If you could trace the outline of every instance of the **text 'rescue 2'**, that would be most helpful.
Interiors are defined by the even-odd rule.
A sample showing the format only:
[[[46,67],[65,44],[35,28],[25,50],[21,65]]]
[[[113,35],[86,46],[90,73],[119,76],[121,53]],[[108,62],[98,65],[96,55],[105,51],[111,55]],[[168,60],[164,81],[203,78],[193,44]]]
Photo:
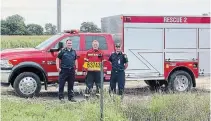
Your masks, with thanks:
[[[87,53],[86,56],[87,57],[83,60],[85,61],[83,66],[85,70],[86,69],[88,71],[100,71],[100,64],[104,58],[103,56],[103,52],[99,50],[90,49]]]

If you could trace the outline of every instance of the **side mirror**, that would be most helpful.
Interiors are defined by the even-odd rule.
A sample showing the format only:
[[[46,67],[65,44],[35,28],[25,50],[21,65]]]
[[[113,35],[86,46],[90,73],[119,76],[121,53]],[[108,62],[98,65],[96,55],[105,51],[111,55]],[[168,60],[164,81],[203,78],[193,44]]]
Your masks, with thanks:
[[[58,48],[59,50],[63,48],[63,43],[61,42],[58,43]]]
[[[57,48],[52,48],[51,47],[50,52],[55,52],[60,50]]]
[[[50,52],[54,52],[58,51],[63,48],[63,43],[61,42],[58,43],[58,48],[52,48],[51,47]]]

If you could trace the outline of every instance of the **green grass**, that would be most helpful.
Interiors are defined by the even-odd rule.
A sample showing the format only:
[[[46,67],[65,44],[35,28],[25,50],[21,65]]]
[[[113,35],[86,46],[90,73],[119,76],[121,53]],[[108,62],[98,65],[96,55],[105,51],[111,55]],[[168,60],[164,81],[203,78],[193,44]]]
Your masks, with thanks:
[[[67,102],[63,104],[60,104],[59,101],[50,101],[44,102],[36,100],[21,100],[1,99],[2,109],[2,121],[13,121],[11,120],[20,121],[59,121],[57,120],[64,121],[99,121],[100,115],[99,100],[95,99],[88,101],[77,103],[73,103]],[[110,100],[106,100],[105,103],[105,120],[108,121],[127,121],[124,117],[122,112],[118,112],[120,111],[114,107],[120,107],[119,103],[114,103]]]
[[[50,37],[51,36],[46,36],[42,35],[44,36],[1,36],[1,49],[12,48],[21,48],[34,47],[41,43],[42,42]]]
[[[182,93],[184,94],[179,94],[159,95],[154,95],[150,101],[144,102],[140,102],[128,104],[126,109],[124,110],[125,114],[133,120],[136,121],[138,120],[145,121],[150,118],[150,121],[208,121],[210,113],[210,95],[208,94],[200,94]]]
[[[115,98],[116,101],[112,101],[112,99],[106,96],[104,108],[105,108],[105,121],[208,121],[210,113],[210,105],[209,94],[187,93],[181,94],[171,94],[161,95],[157,94],[153,95],[150,99],[137,101],[120,102],[119,98]],[[100,115],[99,100],[95,99],[78,103],[68,103],[61,104],[57,101],[37,101],[36,99],[28,100],[20,99],[16,100],[8,99],[1,99],[2,103],[2,121],[13,121],[11,120],[20,121],[32,121],[36,120],[43,121],[55,121],[59,120],[64,121],[99,121]]]

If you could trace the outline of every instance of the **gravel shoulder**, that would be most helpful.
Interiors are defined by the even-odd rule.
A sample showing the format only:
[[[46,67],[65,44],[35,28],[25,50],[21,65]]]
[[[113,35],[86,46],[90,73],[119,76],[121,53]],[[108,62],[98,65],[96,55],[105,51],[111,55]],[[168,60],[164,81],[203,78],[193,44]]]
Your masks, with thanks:
[[[153,93],[160,93],[151,91],[144,81],[126,81],[125,97],[123,98],[126,100],[142,100],[149,99]],[[45,89],[44,91],[44,86],[42,86],[42,89],[39,96],[32,99],[32,100],[34,99],[42,101],[58,101],[57,93],[58,91],[58,85],[51,85],[50,87],[49,85],[47,92]],[[202,77],[196,80],[197,86],[197,87],[192,90],[195,91],[205,93],[210,93],[210,78],[206,77]],[[9,87],[1,87],[1,98],[8,98],[15,99],[19,99],[21,98],[17,97],[12,87],[11,86]],[[75,94],[75,96],[78,101],[84,100],[83,95],[83,93],[85,89],[85,85],[83,84],[81,84],[75,83],[76,86],[74,88],[76,96]],[[109,84],[107,83],[105,83],[104,87],[107,91],[108,90]],[[67,91],[67,85],[65,88],[65,94]],[[67,93],[66,96],[67,98]]]

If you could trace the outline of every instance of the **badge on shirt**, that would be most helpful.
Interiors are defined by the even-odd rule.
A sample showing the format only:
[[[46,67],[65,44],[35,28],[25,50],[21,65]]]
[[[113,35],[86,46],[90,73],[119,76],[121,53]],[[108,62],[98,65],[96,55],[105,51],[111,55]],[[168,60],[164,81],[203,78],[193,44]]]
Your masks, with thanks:
[[[118,64],[120,64],[120,59],[118,59]]]

